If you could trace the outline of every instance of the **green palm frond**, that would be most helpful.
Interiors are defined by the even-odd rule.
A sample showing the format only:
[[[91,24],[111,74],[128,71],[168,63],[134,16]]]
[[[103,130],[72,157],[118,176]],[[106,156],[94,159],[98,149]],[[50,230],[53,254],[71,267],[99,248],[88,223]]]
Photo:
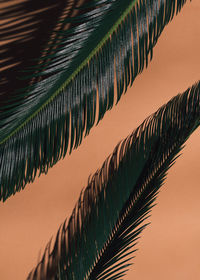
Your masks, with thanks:
[[[46,173],[56,162],[81,143],[82,137],[88,134],[92,126],[102,118],[107,110],[111,109],[115,100],[114,91],[116,77],[117,101],[133,82],[135,78],[144,68],[152,57],[152,50],[165,26],[182,7],[187,0],[72,0],[24,1],[17,4],[8,3],[0,12],[0,17],[3,23],[0,30],[2,38],[6,43],[0,46],[0,50],[4,59],[1,65],[2,73],[0,97],[0,199],[5,200],[11,195],[25,187],[28,182],[32,182],[37,174]]]
[[[139,235],[146,225],[143,223],[150,212],[159,190],[163,183],[168,170],[174,163],[185,142],[191,134],[200,124],[200,81],[182,94],[177,95],[148,118],[129,136],[118,144],[113,153],[107,158],[102,167],[89,179],[87,187],[83,190],[67,224],[67,220],[61,225],[58,231],[53,249],[50,252],[50,243],[48,244],[41,260],[36,267],[30,273],[27,279],[40,279],[96,280],[121,279],[128,267],[133,256],[134,248]]]

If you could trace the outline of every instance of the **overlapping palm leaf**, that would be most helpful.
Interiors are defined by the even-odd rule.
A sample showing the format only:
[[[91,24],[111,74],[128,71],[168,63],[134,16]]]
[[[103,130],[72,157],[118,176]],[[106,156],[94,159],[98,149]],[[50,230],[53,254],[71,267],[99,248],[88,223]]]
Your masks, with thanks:
[[[152,207],[159,190],[163,183],[168,170],[175,161],[185,142],[191,134],[200,124],[200,81],[182,94],[177,95],[147,119],[129,136],[118,144],[113,153],[106,160],[101,168],[88,180],[88,185],[82,192],[69,220],[64,222],[59,229],[52,251],[48,245],[40,262],[30,273],[27,279],[42,279],[95,280],[122,279],[133,257],[135,243],[139,235],[146,225],[144,223]]]
[[[1,66],[2,73],[0,97],[0,199],[4,200],[22,188],[29,182],[33,181],[36,175],[45,172],[67,153],[80,144],[83,136],[88,134],[92,126],[102,118],[107,110],[111,109],[115,100],[114,89],[116,87],[117,102],[127,88],[148,63],[152,56],[152,50],[165,26],[182,7],[187,0],[68,0],[24,1],[5,1],[5,7],[0,10],[0,17],[3,22],[0,29],[4,43],[0,48],[3,59]]]

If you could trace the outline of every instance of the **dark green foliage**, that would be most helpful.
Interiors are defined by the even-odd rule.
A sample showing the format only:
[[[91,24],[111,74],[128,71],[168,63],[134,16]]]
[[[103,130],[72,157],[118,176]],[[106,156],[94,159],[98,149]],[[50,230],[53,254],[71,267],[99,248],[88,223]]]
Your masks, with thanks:
[[[33,271],[29,274],[28,279],[40,279],[95,280],[122,279],[133,255],[135,243],[140,233],[145,227],[144,222],[153,205],[158,192],[164,181],[168,170],[174,163],[185,142],[191,134],[200,124],[200,81],[182,94],[177,95],[147,119],[129,136],[118,144],[113,153],[107,158],[102,167],[89,179],[88,186],[82,191],[79,199],[67,224],[66,219],[58,231],[52,253],[49,249],[49,243],[41,260]]]
[[[1,19],[8,21],[1,26],[2,40],[11,39],[13,41],[3,45],[0,50],[5,60],[0,67],[8,67],[2,71],[0,99],[0,199],[5,200],[11,195],[25,187],[28,182],[32,182],[36,175],[45,172],[69,151],[81,144],[83,136],[87,135],[95,122],[102,119],[106,111],[112,108],[114,101],[114,77],[116,77],[117,89],[117,102],[132,82],[148,63],[152,56],[152,51],[164,27],[181,8],[187,0],[89,0],[79,1],[75,0],[39,1],[30,0],[8,6],[0,11]],[[13,25],[5,25],[13,21]]]

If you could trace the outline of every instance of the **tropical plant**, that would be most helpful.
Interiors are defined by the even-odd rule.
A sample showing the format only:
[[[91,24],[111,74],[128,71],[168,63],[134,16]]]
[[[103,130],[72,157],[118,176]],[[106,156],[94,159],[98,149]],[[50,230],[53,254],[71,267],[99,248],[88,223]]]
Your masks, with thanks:
[[[171,167],[183,145],[190,135],[200,124],[200,82],[183,94],[175,97],[148,118],[129,136],[117,145],[112,155],[107,158],[102,167],[89,180],[88,185],[82,192],[66,227],[66,221],[60,226],[53,249],[50,251],[50,243],[48,244],[41,260],[36,267],[29,275],[27,279],[86,279],[90,280],[101,279],[122,279],[132,258],[131,254],[135,251],[133,247],[139,235],[146,225],[140,225],[146,220],[161,186],[166,176],[167,170]]]
[[[33,181],[36,175],[45,172],[67,153],[68,146],[70,151],[81,143],[83,135],[87,135],[94,124],[97,115],[97,122],[102,119],[106,111],[112,108],[114,101],[114,77],[116,77],[117,103],[121,96],[133,82],[136,76],[140,73],[152,57],[153,48],[166,24],[173,18],[175,12],[179,12],[186,0],[172,0],[168,1],[146,0],[111,0],[55,1],[50,0],[43,3],[32,1],[23,1],[19,4],[9,5],[2,9],[0,16],[5,20],[2,27],[3,38],[7,43],[0,48],[4,56],[0,97],[0,126],[1,130],[0,139],[0,154],[2,162],[0,168],[0,198],[5,201],[9,196],[22,189],[29,182]]]
[[[5,45],[1,49],[5,56],[2,85],[0,114],[1,118],[0,151],[2,160],[0,170],[1,186],[1,198],[4,200],[25,186],[27,182],[33,181],[37,173],[45,172],[67,153],[68,145],[70,152],[81,143],[83,135],[87,135],[94,124],[96,113],[98,122],[114,102],[114,76],[116,77],[117,91],[117,101],[147,64],[152,55],[152,49],[164,27],[174,15],[175,7],[178,12],[186,1],[150,1],[143,1],[109,1],[58,1],[55,5],[52,0],[44,4],[36,4],[24,2],[15,6],[6,7],[2,12],[2,16],[9,19],[9,23],[16,22],[14,26],[3,27],[4,39],[10,39],[14,41]],[[181,116],[181,126],[183,117],[189,120],[183,130],[184,135],[174,141],[180,142],[177,151],[188,136],[199,123],[198,107],[199,101],[199,83],[190,90],[186,92],[184,96],[192,96],[191,100],[196,100],[190,112],[186,109],[187,116]],[[59,264],[55,273],[65,278],[64,274],[69,273],[71,278],[84,277],[94,263],[90,253],[95,254],[91,249],[85,259],[88,267],[83,271],[77,271],[77,277],[73,267],[77,262],[76,257],[67,273],[66,268],[70,263],[63,263],[64,259],[59,259]],[[19,56],[18,50],[25,41],[25,52],[27,47],[34,46],[41,39],[33,51],[28,50],[24,57]],[[50,14],[56,16],[47,27],[45,37],[40,30],[41,24],[48,23]],[[158,188],[159,183],[149,198],[144,212],[148,212],[151,203]],[[95,243],[94,248],[98,249],[95,253],[97,257],[105,240],[100,243]],[[130,226],[132,231],[143,218],[144,213]],[[108,165],[112,175],[116,168],[116,162]],[[45,270],[51,269],[51,262],[39,272],[45,274]],[[184,108],[188,108],[187,97],[182,104]],[[55,248],[52,257],[60,258]],[[10,92],[14,82],[16,86],[16,91]],[[140,229],[131,236],[129,241],[139,233]],[[123,199],[120,205],[126,205],[127,199]],[[140,160],[147,155],[140,152]],[[174,155],[172,151],[172,158],[167,160],[170,165]],[[159,171],[162,175],[166,172],[165,168]],[[194,124],[189,118],[195,115]],[[140,138],[141,146],[141,150],[145,147]],[[60,243],[58,234],[56,246]],[[66,255],[62,247],[58,249]],[[92,279],[97,279],[93,271]],[[16,56],[10,57],[15,50]],[[47,252],[42,261],[46,261]],[[56,267],[58,262],[52,259]],[[134,194],[129,203],[130,208]],[[77,236],[74,243],[79,242]],[[24,27],[19,21],[25,22]],[[13,75],[14,70],[19,76]],[[106,238],[99,234],[100,239]],[[75,256],[77,249],[75,244]],[[49,279],[48,275],[43,279]],[[175,104],[181,103],[176,100]],[[169,113],[172,121],[173,116]],[[140,134],[146,135],[144,131]],[[116,223],[112,221],[111,226]],[[91,180],[89,185],[93,185]]]

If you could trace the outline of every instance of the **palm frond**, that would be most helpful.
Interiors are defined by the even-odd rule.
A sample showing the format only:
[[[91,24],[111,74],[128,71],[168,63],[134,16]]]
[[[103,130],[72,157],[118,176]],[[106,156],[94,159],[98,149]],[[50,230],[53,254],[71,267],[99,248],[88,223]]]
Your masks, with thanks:
[[[200,81],[182,94],[177,95],[148,118],[129,136],[118,144],[111,155],[107,158],[102,167],[89,179],[87,187],[83,190],[69,220],[65,220],[58,231],[52,251],[49,243],[40,262],[30,273],[27,279],[41,279],[96,280],[121,279],[128,267],[133,256],[134,248],[139,235],[146,226],[145,221],[154,204],[157,194],[165,179],[168,170],[174,163],[185,142],[191,134],[200,124]]]
[[[0,50],[3,55],[2,70],[2,85],[0,95],[0,155],[1,159],[0,172],[0,199],[6,200],[9,196],[23,188],[29,182],[33,181],[36,175],[46,172],[61,158],[81,143],[83,136],[87,135],[95,122],[102,119],[106,111],[112,108],[114,101],[115,76],[116,78],[117,102],[135,78],[144,68],[152,57],[153,48],[165,26],[181,8],[187,0],[69,0],[55,1],[51,0],[37,2],[24,0],[18,4],[9,4],[0,11],[1,19],[5,21],[1,27],[2,39],[9,41],[2,45]]]

